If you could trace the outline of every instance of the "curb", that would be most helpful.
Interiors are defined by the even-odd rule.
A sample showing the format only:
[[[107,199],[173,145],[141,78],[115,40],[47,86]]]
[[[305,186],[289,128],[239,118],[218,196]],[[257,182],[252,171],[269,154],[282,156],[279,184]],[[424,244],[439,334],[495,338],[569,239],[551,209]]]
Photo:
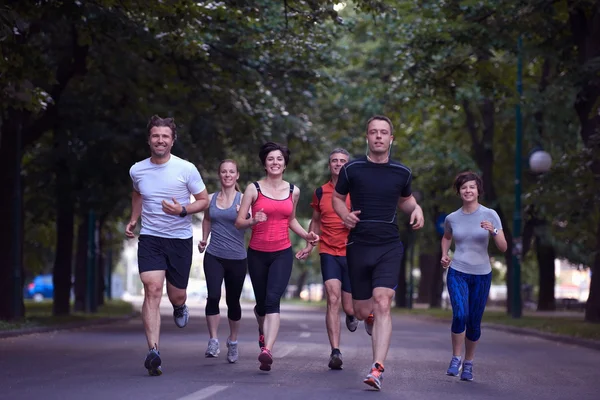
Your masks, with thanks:
[[[515,327],[511,326],[484,322],[482,325],[483,328],[493,329],[493,330],[506,332],[514,334],[531,336],[551,341],[588,348],[600,351],[600,341],[574,337],[540,331],[535,329]],[[448,324],[451,320],[446,320],[424,315],[409,315],[411,317],[431,322]]]
[[[551,341],[584,347],[600,351],[600,341],[593,340],[562,335],[558,334],[550,333],[528,328],[522,328],[509,326],[490,323],[483,323],[482,326],[483,327],[515,334],[532,336]]]
[[[33,334],[57,332],[58,331],[65,331],[78,329],[96,326],[125,321],[135,318],[141,315],[138,311],[131,314],[119,317],[109,317],[87,321],[83,321],[61,325],[51,326],[44,326],[20,329],[10,330],[0,332],[0,340],[7,338],[24,336]]]

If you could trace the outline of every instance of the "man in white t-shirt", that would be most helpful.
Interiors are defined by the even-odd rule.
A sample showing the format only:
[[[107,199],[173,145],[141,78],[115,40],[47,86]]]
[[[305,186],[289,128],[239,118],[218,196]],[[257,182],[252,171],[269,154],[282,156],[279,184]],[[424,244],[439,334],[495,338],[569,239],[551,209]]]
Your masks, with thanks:
[[[204,211],[209,205],[207,191],[197,168],[191,163],[171,154],[171,149],[177,137],[175,124],[172,118],[162,118],[153,115],[148,124],[148,142],[151,153],[150,157],[133,165],[130,170],[130,175],[133,182],[132,203],[132,215],[126,229],[126,237],[133,238],[137,220],[142,216],[142,224],[138,245],[138,263],[140,276],[144,289],[144,300],[142,310],[142,316],[149,350],[144,364],[151,376],[157,376],[162,374],[160,353],[158,348],[160,328],[160,304],[165,277],[167,282],[167,294],[174,308],[173,314],[176,325],[181,328],[185,327],[189,318],[189,311],[185,303],[187,298],[186,290],[191,267],[193,247],[192,242],[192,214]],[[190,203],[190,198],[193,194],[195,201]]]

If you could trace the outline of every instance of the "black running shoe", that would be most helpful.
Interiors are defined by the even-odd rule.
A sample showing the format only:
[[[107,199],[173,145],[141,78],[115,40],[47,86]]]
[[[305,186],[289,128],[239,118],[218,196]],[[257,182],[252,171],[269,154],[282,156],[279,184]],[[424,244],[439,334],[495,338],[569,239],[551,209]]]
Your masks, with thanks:
[[[145,368],[147,369],[150,376],[159,376],[162,374],[160,354],[158,350],[153,348],[154,349],[149,350],[144,363]]]
[[[337,370],[341,370],[343,362],[341,353],[339,349],[333,349],[330,357],[328,366],[330,369]]]

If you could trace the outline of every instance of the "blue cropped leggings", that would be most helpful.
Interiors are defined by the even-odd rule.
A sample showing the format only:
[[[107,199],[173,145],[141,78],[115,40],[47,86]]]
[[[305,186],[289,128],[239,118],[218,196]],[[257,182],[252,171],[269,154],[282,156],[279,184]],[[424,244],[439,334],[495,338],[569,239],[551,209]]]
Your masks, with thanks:
[[[464,332],[466,327],[466,338],[474,342],[480,338],[481,334],[481,324],[482,318],[488,297],[491,283],[492,273],[485,275],[477,275],[460,272],[450,268],[447,275],[447,286],[453,312],[453,317],[451,329],[452,333],[459,334]]]

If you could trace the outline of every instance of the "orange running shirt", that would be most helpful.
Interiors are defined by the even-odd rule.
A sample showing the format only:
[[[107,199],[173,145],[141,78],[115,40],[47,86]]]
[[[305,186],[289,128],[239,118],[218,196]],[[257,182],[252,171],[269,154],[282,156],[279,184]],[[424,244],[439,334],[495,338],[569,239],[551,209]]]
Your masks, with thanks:
[[[336,256],[346,256],[346,246],[349,230],[344,226],[342,221],[333,209],[332,202],[332,196],[335,189],[331,181],[330,181],[315,190],[312,201],[310,205],[315,211],[320,213],[321,218],[321,233],[319,243],[319,253],[324,253]],[[350,196],[346,196],[346,205],[349,211],[351,208]]]

